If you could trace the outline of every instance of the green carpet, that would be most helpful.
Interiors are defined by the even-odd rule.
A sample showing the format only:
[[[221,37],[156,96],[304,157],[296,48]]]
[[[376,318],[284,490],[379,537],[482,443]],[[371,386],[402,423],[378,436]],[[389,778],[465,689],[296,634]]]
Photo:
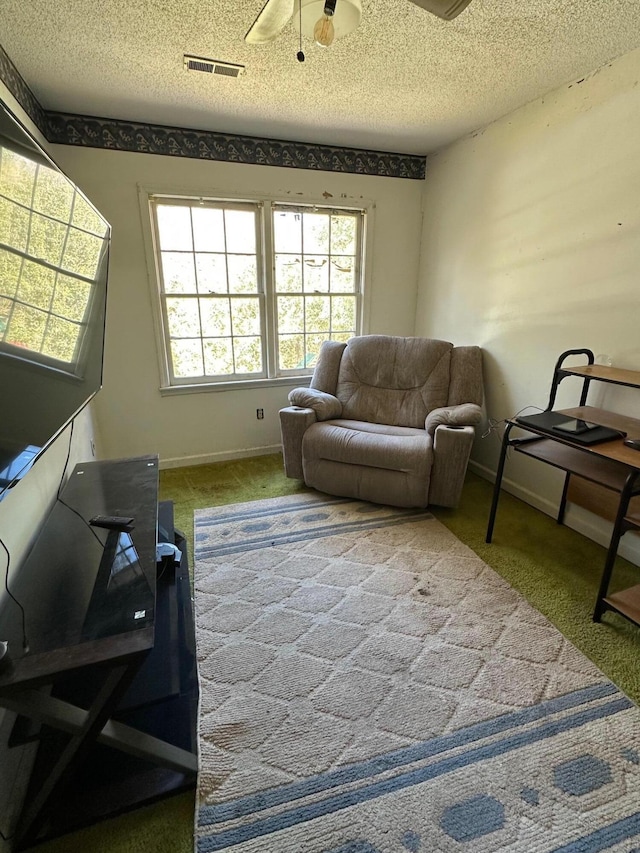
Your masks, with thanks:
[[[640,630],[614,614],[606,613],[603,624],[593,624],[591,616],[606,550],[506,493],[502,493],[492,545],[484,543],[492,485],[471,473],[467,477],[461,504],[456,510],[432,508],[434,515],[543,613],[626,694],[640,705]],[[185,533],[193,560],[193,509],[307,491],[303,485],[284,477],[280,453],[249,459],[162,471],[160,477],[160,498],[174,500],[176,527]],[[193,795],[179,796],[36,848],[43,853],[163,853],[193,853]],[[613,588],[622,588],[638,581],[640,570],[622,559],[617,559]]]

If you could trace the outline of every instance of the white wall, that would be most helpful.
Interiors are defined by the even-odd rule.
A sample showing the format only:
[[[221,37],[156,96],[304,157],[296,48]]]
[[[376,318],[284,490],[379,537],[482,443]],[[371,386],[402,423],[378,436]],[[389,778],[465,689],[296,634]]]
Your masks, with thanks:
[[[113,233],[104,384],[95,406],[103,442],[99,450],[105,457],[123,457],[158,452],[162,466],[202,462],[278,450],[280,443],[278,409],[287,404],[287,393],[298,381],[286,386],[161,396],[151,296],[138,193],[138,185],[151,192],[171,192],[199,195],[245,194],[249,197],[263,195],[322,202],[326,192],[339,203],[357,205],[364,201],[375,202],[369,282],[369,332],[412,335],[415,312],[421,226],[422,181],[315,172],[293,169],[221,163],[144,154],[54,146],[54,158],[69,173],[112,224]],[[256,420],[256,408],[264,408],[265,420]]]
[[[484,350],[487,417],[500,421],[527,406],[546,407],[554,363],[563,350],[584,347],[609,355],[615,366],[640,370],[640,54],[637,50],[593,73],[582,82],[563,87],[428,158],[416,333],[482,346]],[[563,477],[548,467],[516,455],[506,468],[507,483],[515,493],[550,513],[555,513]],[[589,402],[640,417],[640,392],[595,386]],[[495,434],[475,442],[473,460],[488,475],[495,471],[500,441]],[[577,386],[565,379],[559,404],[577,406]],[[596,519],[574,507],[567,522],[584,529]],[[590,531],[602,540],[605,532]]]

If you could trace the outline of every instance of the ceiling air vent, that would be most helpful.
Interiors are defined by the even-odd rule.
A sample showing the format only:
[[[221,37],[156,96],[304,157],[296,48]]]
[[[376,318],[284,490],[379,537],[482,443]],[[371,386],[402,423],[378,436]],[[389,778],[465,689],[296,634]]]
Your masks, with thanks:
[[[189,55],[184,55],[184,66],[186,70],[215,74],[235,78],[243,74],[245,70],[245,66],[237,64],[195,56]]]

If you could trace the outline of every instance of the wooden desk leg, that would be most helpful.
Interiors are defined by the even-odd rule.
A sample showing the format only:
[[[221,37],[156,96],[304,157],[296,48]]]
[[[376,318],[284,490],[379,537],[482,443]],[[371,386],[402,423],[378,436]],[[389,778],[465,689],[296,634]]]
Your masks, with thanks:
[[[620,539],[625,531],[624,521],[632,494],[634,485],[638,475],[638,471],[631,471],[628,475],[621,493],[618,508],[603,572],[593,615],[593,622],[600,622],[603,614],[608,608],[605,601],[615,562]]]
[[[509,435],[513,424],[507,424],[503,437],[500,457],[495,480],[493,496],[486,536],[486,542],[491,543],[500,493],[503,474],[507,451],[509,446]]]
[[[557,520],[557,524],[563,524],[566,507],[568,489],[570,481],[570,473],[566,472],[562,495],[558,511]]]

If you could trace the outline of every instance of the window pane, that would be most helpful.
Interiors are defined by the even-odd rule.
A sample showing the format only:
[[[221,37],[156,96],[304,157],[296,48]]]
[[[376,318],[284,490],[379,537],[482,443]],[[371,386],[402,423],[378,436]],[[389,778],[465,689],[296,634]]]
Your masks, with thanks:
[[[347,343],[350,338],[354,336],[355,332],[353,331],[346,331],[348,332],[340,333],[342,332],[333,333],[331,339],[340,342]]]
[[[9,252],[0,251],[0,287],[2,295],[9,297],[13,297],[15,295],[20,274],[22,261],[20,257]]]
[[[279,365],[282,370],[286,370],[299,369],[305,366],[305,348],[303,335],[281,335],[279,338]]]
[[[19,300],[46,311],[50,310],[50,305],[56,278],[56,273],[48,268],[32,262],[26,262],[24,266],[17,294]]]
[[[310,368],[315,367],[322,343],[327,340],[329,340],[329,336],[326,334],[311,334],[306,336],[306,366]]]
[[[329,228],[330,218],[328,214],[312,213],[304,213],[303,218],[303,230],[304,250],[305,254],[329,253]]]
[[[18,346],[25,347],[36,352],[40,352],[46,324],[47,316],[44,312],[31,307],[15,304],[9,323],[5,339],[8,343]]]
[[[85,199],[76,192],[75,196],[72,223],[75,227],[92,233],[102,237],[106,234],[107,229],[104,222],[89,205]]]
[[[31,217],[31,223],[28,247],[28,253],[34,257],[42,259],[55,266],[60,266],[65,241],[67,234],[67,229],[64,225],[34,213]]]
[[[252,299],[239,298],[231,300],[232,335],[239,335],[243,336],[260,334],[260,308],[259,299],[256,297]]]
[[[356,316],[355,311],[356,305],[354,297],[331,297],[331,322],[333,331],[348,331],[355,335],[356,323]]]
[[[257,278],[257,266],[255,256],[239,255],[228,254],[227,258],[229,274],[229,291],[232,293],[256,293],[258,289]]]
[[[193,255],[184,253],[162,252],[161,258],[162,262],[162,271],[164,283],[164,291],[167,293],[196,293],[196,284],[193,260]]]
[[[38,169],[37,179],[35,187],[33,208],[48,216],[53,217],[67,223],[70,221],[74,190],[67,180],[57,172],[41,165]]]
[[[73,363],[76,355],[76,348],[79,332],[78,326],[61,318],[51,317],[47,325],[42,348],[42,353],[52,358],[58,359],[69,363]]]
[[[227,270],[225,254],[207,254],[199,253],[195,255],[197,283],[198,292],[203,293],[227,293]]]
[[[351,215],[333,215],[331,218],[331,253],[335,255],[341,254],[348,255],[355,255],[356,251],[356,238],[357,220],[355,216]]]
[[[170,336],[173,338],[190,337],[199,337],[201,333],[198,306],[198,301],[194,299],[167,298],[166,302],[168,323]]]
[[[255,236],[255,215],[253,211],[226,210],[225,213],[226,235],[226,248],[227,252],[232,252],[255,253],[256,249]]]
[[[233,375],[234,371],[232,342],[230,338],[224,339],[208,339],[204,341],[205,373],[210,376],[224,376]]]
[[[294,212],[285,212],[277,210],[273,213],[274,235],[274,247],[276,252],[281,253],[291,253],[298,254],[302,252],[302,214]]]
[[[305,292],[327,292],[329,288],[329,266],[327,257],[311,256],[305,255],[303,265],[304,287]]]
[[[192,207],[192,216],[194,246],[196,251],[209,252],[225,252],[224,228],[224,215],[222,210],[203,207]]]
[[[287,254],[277,254],[275,260],[275,289],[279,292],[302,292],[302,257],[299,255]]]
[[[192,251],[193,247],[190,208],[182,206],[157,205],[157,220],[160,245],[161,250],[171,250]]]
[[[332,292],[355,292],[355,258],[351,257],[340,256],[332,258],[330,269],[330,288]]]
[[[6,199],[0,197],[0,241],[11,247],[25,252],[29,233],[29,225],[30,217],[27,211]]]
[[[260,337],[256,336],[254,337],[238,338],[234,339],[234,345],[235,367],[236,373],[247,374],[262,372],[262,350]]]
[[[52,312],[78,322],[84,319],[93,287],[89,284],[58,273],[52,304]]]
[[[204,375],[203,364],[202,347],[199,339],[197,340],[171,340],[171,351],[174,376],[181,378],[200,376]]]
[[[203,335],[209,337],[226,337],[231,335],[231,324],[229,299],[225,298],[218,298],[200,299],[200,307]]]
[[[300,332],[304,331],[304,301],[302,297],[278,297],[277,302],[277,319],[279,332],[283,333]]]
[[[2,340],[4,340],[4,336],[7,329],[10,314],[13,307],[13,301],[14,300],[0,297],[0,335]]]
[[[85,232],[69,229],[63,257],[62,268],[91,279],[95,280],[103,244],[102,239]]]
[[[30,208],[33,193],[36,174],[38,167],[36,163],[3,147],[0,157],[0,193]]]
[[[307,297],[305,301],[305,328],[307,332],[317,332],[324,331],[329,332],[331,327],[330,302],[328,297]]]

